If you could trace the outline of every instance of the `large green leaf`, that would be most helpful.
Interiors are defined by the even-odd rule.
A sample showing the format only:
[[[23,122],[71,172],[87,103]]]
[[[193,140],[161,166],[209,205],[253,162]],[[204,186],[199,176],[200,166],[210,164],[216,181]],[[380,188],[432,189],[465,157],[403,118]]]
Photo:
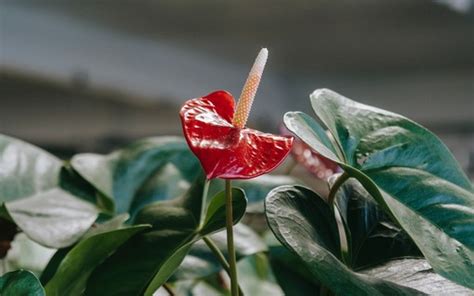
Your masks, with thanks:
[[[24,270],[20,270],[16,271],[7,273],[0,277],[0,295],[5,296],[44,296],[45,292],[38,279],[31,272]]]
[[[102,262],[112,254],[123,244],[133,236],[151,226],[143,225],[138,225],[118,229],[110,231],[101,232],[92,235],[81,241],[70,250],[61,262],[55,274],[47,284],[45,288],[47,295],[81,295],[85,289],[87,280],[94,269]]]
[[[15,222],[25,234],[35,241],[45,246],[55,248],[63,247],[74,243],[94,222],[98,214],[98,209],[94,205],[79,198],[61,187],[61,174],[62,162],[57,158],[35,146],[0,134],[0,201],[3,205],[3,215]]]
[[[122,213],[130,211],[136,211],[143,206],[143,202],[138,201],[134,201],[136,195],[144,183],[167,164],[172,163],[184,172],[186,180],[193,177],[185,174],[195,174],[199,172],[197,161],[189,150],[185,142],[182,138],[174,137],[155,137],[153,138],[147,138],[136,142],[122,149],[107,155],[103,155],[87,153],[74,156],[71,161],[71,165],[80,175],[94,186],[101,192],[115,202],[117,212]],[[179,163],[179,159],[184,160],[184,164]],[[139,199],[148,199],[141,196]]]
[[[408,235],[399,226],[395,224],[387,214],[379,207],[375,201],[356,179],[349,179],[341,186],[341,190],[337,192],[335,201],[344,223],[349,240],[350,251],[352,260],[349,264],[354,268],[358,268],[383,262],[392,258],[407,257],[405,256],[421,257],[421,253]],[[341,175],[334,175],[334,180]]]
[[[460,284],[474,288],[474,203],[473,187],[447,148],[435,135],[416,123],[400,115],[355,102],[329,90],[317,90],[310,97],[315,112],[331,133],[334,144],[328,142],[328,137],[321,134],[323,128],[311,118],[303,113],[293,112],[285,114],[285,123],[289,129],[322,155],[336,161],[348,175],[357,179],[382,207],[386,208],[412,238],[436,272]]]
[[[202,201],[203,178],[199,178],[184,196],[171,200],[159,202],[145,207],[137,216],[135,222],[140,223],[153,224],[153,230],[138,235],[132,240],[126,243],[113,255],[96,269],[89,280],[85,295],[151,295],[173,274],[188,252],[192,244],[205,236],[222,229],[225,225],[225,208],[224,191],[211,198],[204,212],[202,207],[207,203]],[[245,213],[246,199],[243,190],[233,188],[234,223],[238,221]]]
[[[309,189],[299,186],[281,186],[270,192],[265,201],[265,208],[269,226],[279,241],[303,260],[314,277],[322,284],[338,295],[405,295],[422,294],[417,291],[389,282],[353,272],[340,261],[339,239],[334,212],[319,195]]]

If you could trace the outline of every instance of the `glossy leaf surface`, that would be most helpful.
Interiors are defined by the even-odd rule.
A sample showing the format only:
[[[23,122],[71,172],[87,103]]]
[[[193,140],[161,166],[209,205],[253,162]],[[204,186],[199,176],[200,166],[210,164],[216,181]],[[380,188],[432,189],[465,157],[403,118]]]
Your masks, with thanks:
[[[340,261],[339,238],[334,213],[321,197],[307,188],[299,186],[282,186],[271,191],[267,197],[265,204],[267,219],[271,229],[279,241],[303,260],[311,273],[320,283],[327,287],[334,293],[338,295],[411,295],[421,294],[421,292],[386,281],[353,272]]]
[[[292,137],[287,137],[270,134],[247,128],[237,128],[232,123],[235,104],[232,95],[225,91],[216,91],[204,97],[187,101],[182,108],[180,113],[184,134],[190,148],[199,159],[208,179],[216,178],[231,179],[246,179],[256,177],[272,170],[280,164],[289,152],[293,141]]]
[[[96,206],[79,198],[61,187],[60,173],[61,175],[62,162],[57,158],[35,146],[7,136],[0,135],[0,200],[3,204],[5,217],[13,220],[25,234],[35,241],[47,247],[57,248],[71,245],[82,235],[86,232],[95,220],[99,211]]]
[[[132,240],[126,243],[114,254],[94,271],[87,285],[86,295],[151,295],[173,274],[188,252],[192,244],[204,236],[222,229],[225,225],[225,212],[224,191],[213,197],[204,211],[202,209],[202,194],[203,184],[200,178],[185,195],[176,199],[156,203],[146,207],[136,216],[136,223],[153,224],[153,229],[138,235]],[[233,188],[234,217],[236,222],[245,214],[246,200],[243,190]],[[116,285],[117,281],[123,282],[123,285]]]
[[[329,90],[317,90],[311,96],[311,102],[316,113],[332,134],[335,143],[324,133],[324,129],[310,117],[302,113],[290,112],[285,115],[285,123],[288,128],[319,153],[336,162],[351,176],[357,179],[382,207],[388,210],[415,242],[436,272],[458,283],[473,288],[474,284],[474,212],[474,197],[472,185],[446,147],[435,135],[416,123],[400,115],[355,102]]]
[[[474,291],[470,289],[457,284],[435,273],[428,263],[425,259],[397,259],[361,271],[361,273],[379,278],[388,280],[404,286],[410,287],[431,295],[450,295],[463,296],[473,295]]]
[[[34,274],[28,271],[24,270],[19,270],[17,271],[9,272],[0,277],[0,295],[5,296],[44,296],[45,292],[39,281]]]

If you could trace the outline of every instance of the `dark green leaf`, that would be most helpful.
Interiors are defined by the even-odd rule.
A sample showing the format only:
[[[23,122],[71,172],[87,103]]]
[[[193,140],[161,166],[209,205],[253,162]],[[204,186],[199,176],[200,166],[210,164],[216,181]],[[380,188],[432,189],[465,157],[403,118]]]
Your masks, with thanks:
[[[48,295],[80,295],[84,291],[87,280],[94,269],[117,249],[134,235],[149,227],[146,225],[138,225],[110,231],[101,232],[94,234],[83,240],[73,247],[62,260],[55,274],[47,284],[45,288]]]
[[[152,295],[173,273],[187,254],[192,244],[203,237],[221,229],[225,226],[224,214],[225,210],[224,203],[224,192],[217,194],[210,202],[206,211],[202,211],[202,197],[203,183],[201,178],[193,185],[186,195],[176,199],[155,203],[144,208],[136,217],[136,223],[145,223],[153,225],[153,230],[137,235],[134,239],[126,243],[113,255],[95,270],[90,279],[87,286],[86,295]],[[243,190],[233,188],[234,223],[238,221],[245,212],[246,199]],[[124,284],[117,286],[117,280]]]
[[[287,127],[318,152],[335,161],[351,176],[357,179],[382,207],[388,211],[411,237],[436,272],[460,284],[474,288],[474,211],[474,196],[472,184],[465,175],[448,149],[435,135],[416,123],[400,115],[355,102],[329,90],[317,90],[311,96],[313,108],[334,138],[339,157],[328,152],[335,146],[328,145],[320,135],[321,127],[314,128],[318,124],[309,117],[300,113],[286,113],[285,120]]]
[[[168,163],[159,170],[144,183],[136,193],[130,208],[130,214],[133,220],[137,213],[145,206],[154,202],[172,199],[182,195],[190,188],[190,183],[184,179],[186,178],[181,171],[172,163]],[[198,172],[201,172],[198,167]]]
[[[94,187],[78,174],[69,164],[65,164],[62,168],[59,177],[60,181],[60,187],[78,197],[82,199],[90,202],[97,205],[101,210],[101,212],[108,215],[112,214],[114,209],[114,205],[112,201],[101,193]]]
[[[392,258],[411,256],[421,257],[421,253],[407,234],[395,224],[387,214],[382,210],[368,193],[356,179],[349,179],[343,185],[336,195],[336,204],[340,212],[346,227],[349,232],[352,259],[351,266],[357,268],[386,261]]]
[[[16,271],[7,273],[0,277],[0,295],[5,296],[44,296],[45,292],[38,279],[31,272],[24,270],[20,270]]]
[[[303,296],[315,294],[315,291],[320,291],[320,283],[311,274],[308,268],[300,258],[292,252],[291,252],[279,242],[271,231],[268,231],[265,236],[265,239],[269,249],[269,257],[271,265],[277,281],[284,292],[288,296]]]
[[[80,154],[73,157],[71,164],[78,173],[106,196],[115,201],[116,209],[117,213],[124,213],[130,211],[138,211],[131,206],[143,206],[143,202],[138,201],[134,203],[135,196],[145,182],[166,165],[171,162],[177,165],[177,159],[184,158],[189,160],[186,167],[182,166],[182,169],[188,173],[193,165],[198,161],[194,159],[185,142],[182,138],[174,137],[156,137],[154,138],[149,138],[138,141],[122,149],[107,155],[89,154]],[[198,173],[199,170],[194,169],[194,173]]]
[[[339,252],[338,253],[339,240],[334,212],[319,195],[304,187],[298,186],[282,186],[271,191],[267,197],[265,204],[266,215],[271,229],[279,241],[303,260],[314,277],[333,292],[338,295],[411,295],[422,294],[415,290],[353,272],[338,260]]]

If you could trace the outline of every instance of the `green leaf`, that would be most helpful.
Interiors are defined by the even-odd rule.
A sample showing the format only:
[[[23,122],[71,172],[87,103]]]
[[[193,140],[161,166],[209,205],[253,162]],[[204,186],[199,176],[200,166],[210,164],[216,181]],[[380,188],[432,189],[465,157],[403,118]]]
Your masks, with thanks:
[[[98,206],[102,213],[109,215],[113,214],[114,209],[114,205],[112,201],[101,193],[93,186],[89,183],[76,172],[70,165],[71,164],[66,163],[61,170],[59,178],[60,180],[60,187],[78,197],[89,202],[94,204]]]
[[[388,211],[411,237],[436,272],[460,284],[474,288],[474,214],[474,196],[472,184],[465,175],[448,149],[435,135],[416,123],[400,115],[355,102],[329,90],[316,90],[311,96],[311,102],[316,113],[329,130],[334,139],[335,145],[327,146],[318,132],[310,132],[318,124],[308,116],[293,112],[285,114],[285,123],[289,129],[322,155],[335,161],[352,177],[356,178],[384,209]],[[327,152],[336,146],[339,157]]]
[[[39,148],[20,140],[3,135],[0,135],[0,202],[7,202],[22,198],[26,198],[34,195],[57,187],[58,183],[58,178],[62,164],[60,160],[47,152]]]
[[[422,294],[415,290],[353,272],[340,261],[339,240],[334,212],[319,195],[309,189],[299,186],[281,186],[270,192],[265,202],[266,216],[271,229],[279,241],[303,260],[314,277],[322,284],[338,295],[409,295]]]
[[[26,235],[35,241],[47,247],[58,248],[73,244],[92,225],[98,214],[98,209],[93,205],[81,199],[60,187],[60,177],[62,162],[57,158],[35,146],[0,134],[0,200],[3,204],[3,215],[17,224]]]
[[[12,201],[6,204],[8,212],[18,226],[33,240],[45,246],[53,248],[59,248],[70,245],[77,241],[94,222],[98,213],[98,209],[93,205],[87,202],[81,200],[61,189],[57,188],[42,192],[37,194],[29,198]]]
[[[159,202],[145,207],[136,217],[135,223],[148,223],[154,225],[152,230],[138,235],[132,240],[127,242],[113,255],[96,269],[89,280],[85,295],[151,295],[173,274],[188,252],[193,243],[205,236],[222,229],[225,225],[225,214],[224,191],[212,198],[205,211],[202,211],[202,204],[203,178],[199,179],[184,196],[171,200]],[[234,223],[238,222],[245,212],[246,200],[244,192],[239,189],[233,188]],[[117,286],[117,281],[124,283]]]
[[[137,211],[134,201],[135,196],[145,182],[166,165],[171,162],[176,166],[178,162],[177,159],[183,158],[188,160],[186,166],[182,165],[183,170],[190,174],[192,165],[198,165],[197,161],[189,150],[187,145],[182,138],[174,137],[155,137],[153,138],[147,138],[136,142],[122,149],[107,155],[103,155],[87,153],[74,156],[71,161],[72,167],[85,179],[99,190],[103,194],[115,202],[117,213],[124,213],[130,211]],[[143,206],[143,203],[138,202],[138,206]],[[193,169],[194,174],[200,170]]]
[[[119,247],[136,234],[150,227],[146,225],[137,225],[110,231],[107,231],[94,234],[81,241],[70,250],[61,262],[55,274],[47,284],[45,288],[47,295],[81,295],[85,289],[87,280],[94,269],[108,257],[116,251]]]
[[[396,259],[361,271],[361,273],[379,278],[388,280],[404,286],[410,287],[431,295],[454,295],[458,296],[465,295],[473,295],[474,291],[470,289],[457,284],[435,273],[428,263],[425,259]]]
[[[189,188],[191,184],[186,179],[185,175],[172,163],[169,163],[165,165],[146,181],[140,188],[135,195],[130,210],[130,214],[133,220],[137,213],[145,206],[154,202],[172,199],[183,195]],[[197,170],[199,173],[200,169]]]
[[[335,202],[340,213],[350,240],[352,258],[351,267],[355,268],[359,268],[363,266],[373,265],[390,259],[409,256],[416,257],[421,257],[421,253],[408,235],[396,224],[391,219],[377,204],[375,201],[356,179],[348,179],[341,187],[336,196]],[[334,179],[339,176],[336,174]]]
[[[0,295],[5,296],[44,296],[45,292],[38,279],[31,272],[24,270],[20,270],[16,271],[7,273],[0,277]]]

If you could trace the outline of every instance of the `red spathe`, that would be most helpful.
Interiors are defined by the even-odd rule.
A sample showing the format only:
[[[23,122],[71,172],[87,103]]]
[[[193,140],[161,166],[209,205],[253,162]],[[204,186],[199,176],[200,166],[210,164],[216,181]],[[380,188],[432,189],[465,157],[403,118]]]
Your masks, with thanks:
[[[290,151],[293,143],[293,137],[275,135],[246,128],[237,128],[232,123],[234,113],[235,103],[231,94],[225,91],[216,91],[206,96],[187,101],[180,112],[184,134],[188,144],[193,152],[199,159],[208,179],[216,178],[231,179],[246,179],[253,178],[271,171],[281,163]]]

